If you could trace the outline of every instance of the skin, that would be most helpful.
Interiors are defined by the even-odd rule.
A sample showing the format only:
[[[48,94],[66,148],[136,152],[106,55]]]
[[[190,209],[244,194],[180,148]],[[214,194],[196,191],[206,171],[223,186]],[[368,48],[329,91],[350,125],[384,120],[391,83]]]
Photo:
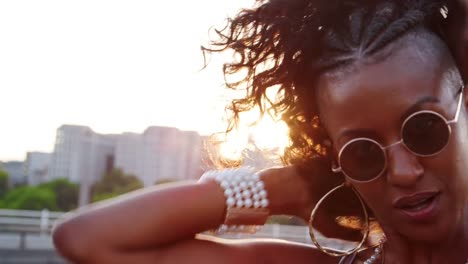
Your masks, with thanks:
[[[381,177],[368,183],[360,183],[347,180],[361,195],[375,214],[385,233],[388,241],[385,246],[387,263],[462,263],[466,259],[465,250],[468,246],[468,174],[467,112],[466,88],[465,98],[458,123],[452,127],[453,132],[448,146],[438,155],[431,157],[417,157],[400,144],[387,150],[388,161],[387,168]],[[427,96],[431,97],[436,101],[419,105],[418,110],[426,109],[436,111],[450,120],[455,116],[457,101],[454,95],[462,83],[461,78],[448,50],[438,38],[420,31],[405,37],[389,48],[393,50],[391,55],[383,61],[369,65],[364,60],[355,62],[351,73],[342,74],[335,72],[326,74],[320,78],[317,94],[321,119],[333,143],[333,149],[337,153],[346,142],[357,137],[370,137],[385,146],[400,140],[400,131],[402,123],[418,100]],[[414,223],[391,204],[395,198],[424,191],[441,191],[436,217],[425,223]],[[434,46],[439,51],[434,53]]]
[[[195,235],[204,230],[217,227],[222,223],[224,208],[224,195],[216,184],[191,182],[138,191],[114,200],[92,205],[67,215],[54,228],[53,239],[58,252],[73,263],[157,263],[161,264],[184,263],[305,263],[337,263],[337,258],[329,257],[310,247],[277,241],[250,241],[237,243]],[[466,196],[466,183],[460,182],[467,165],[462,163],[467,160],[466,135],[468,130],[467,117],[468,93],[465,89],[464,107],[449,147],[441,155],[424,161],[416,158],[399,146],[388,152],[391,157],[388,174],[377,181],[367,185],[350,182],[363,196],[379,218],[388,237],[388,242],[385,247],[385,263],[464,263],[465,259],[460,254],[468,249],[466,216],[461,220],[461,203],[468,204],[459,197]],[[399,130],[398,117],[403,109],[415,101],[421,92],[440,98],[441,105],[426,105],[450,118],[455,110],[453,96],[443,89],[435,87],[436,78],[442,79],[435,68],[422,74],[427,64],[445,65],[445,69],[453,64],[448,59],[449,66],[437,60],[416,64],[401,58],[397,68],[390,59],[369,72],[370,66],[357,65],[360,73],[345,77],[354,81],[354,87],[341,87],[338,79],[325,77],[321,80],[324,88],[320,89],[323,105],[333,110],[338,103],[342,104],[353,89],[360,92],[353,100],[359,100],[361,96],[375,96],[368,102],[381,102],[367,107],[365,113],[377,113],[388,121],[384,124],[374,117],[368,117],[369,123],[386,141],[392,142],[399,138],[395,131]],[[317,194],[325,191],[315,186],[322,186],[320,180],[299,178],[292,167],[265,170],[262,175],[268,190],[273,214],[291,214],[306,218],[317,199]],[[443,210],[453,217],[440,217],[433,227],[438,229],[410,226],[397,216],[393,217],[388,204],[388,196],[406,190],[429,187],[441,188],[446,195]],[[455,11],[446,28],[450,47],[464,80],[468,79],[468,71],[464,64],[468,59],[466,49],[468,41],[467,19],[468,1],[462,0],[449,1]],[[372,85],[395,82],[397,74],[406,77],[407,83],[376,89]],[[330,220],[318,223],[319,230],[336,230],[336,225]],[[362,79],[367,73],[369,84],[365,87],[357,87],[357,81]],[[397,87],[414,83],[416,87],[403,91]],[[419,243],[421,234],[427,237],[432,244]],[[404,52],[406,58],[417,53],[418,49]],[[336,95],[325,87],[334,82]],[[370,256],[368,252],[359,257],[360,262]],[[335,150],[342,144],[335,139]],[[371,112],[368,107],[380,108]],[[426,81],[428,86],[419,86]],[[334,126],[335,137],[338,127]],[[173,199],[181,196],[185,199]]]
[[[228,263],[266,263],[271,264],[288,262],[301,264],[320,263],[336,263],[336,259],[323,254],[312,247],[275,240],[263,240],[234,242],[196,234],[207,230],[217,228],[223,221],[225,198],[217,183],[211,182],[200,183],[186,182],[187,183],[174,184],[137,191],[113,200],[97,203],[68,214],[53,229],[53,241],[58,252],[72,263],[150,263],[167,264],[190,263]],[[305,184],[292,167],[264,170],[261,176],[268,191],[271,214],[288,214],[300,216],[311,203]]]

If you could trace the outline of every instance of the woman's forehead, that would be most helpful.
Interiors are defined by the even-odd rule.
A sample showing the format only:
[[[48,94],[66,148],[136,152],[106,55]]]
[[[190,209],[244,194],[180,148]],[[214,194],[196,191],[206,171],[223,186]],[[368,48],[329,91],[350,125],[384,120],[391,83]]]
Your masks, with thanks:
[[[423,88],[430,90],[461,85],[461,78],[449,51],[444,42],[434,34],[423,30],[419,30],[408,34],[391,44],[390,44],[379,53],[368,56],[357,60],[353,63],[343,68],[330,71],[324,74],[319,78],[317,93],[319,108],[322,101],[320,97],[326,95],[329,97],[333,95],[342,100],[357,93],[366,97],[366,91],[371,93],[389,93],[388,88],[393,88],[390,90],[403,90]],[[376,89],[381,86],[386,87],[388,90]]]
[[[331,104],[335,107],[348,104],[354,104],[367,105],[377,100],[386,98],[390,100],[402,101],[423,93],[437,95],[444,85],[447,74],[443,71],[439,69],[441,67],[423,65],[418,61],[413,60],[403,61],[396,59],[390,59],[383,62],[372,65],[359,65],[352,71],[338,77],[335,75],[325,75],[320,78],[318,89],[319,106],[322,110],[327,104]]]
[[[388,44],[379,51],[373,54],[368,54],[356,57],[354,62],[343,67],[326,72],[320,79],[329,82],[333,82],[333,86],[344,82],[348,82],[356,76],[360,78],[365,77],[368,82],[374,80],[377,82],[387,81],[387,78],[393,79],[398,78],[404,79],[410,75],[414,76],[418,74],[423,76],[438,77],[449,69],[454,68],[455,64],[450,52],[445,43],[435,34],[423,28],[419,28],[411,32]],[[368,75],[360,74],[364,71],[369,72],[374,72]],[[455,79],[460,78],[457,75]],[[461,80],[455,80],[457,83]]]
[[[352,121],[361,125],[373,115],[385,113],[388,118],[399,119],[406,109],[423,97],[428,97],[440,98],[441,104],[448,104],[452,102],[454,91],[458,89],[457,83],[461,83],[461,79],[454,63],[450,56],[440,56],[440,54],[429,54],[421,50],[413,41],[410,45],[395,52],[384,60],[372,64],[356,62],[352,70],[339,74],[324,74],[319,80],[318,84],[317,95],[320,117],[327,129],[332,134],[338,128],[349,125],[353,125]]]

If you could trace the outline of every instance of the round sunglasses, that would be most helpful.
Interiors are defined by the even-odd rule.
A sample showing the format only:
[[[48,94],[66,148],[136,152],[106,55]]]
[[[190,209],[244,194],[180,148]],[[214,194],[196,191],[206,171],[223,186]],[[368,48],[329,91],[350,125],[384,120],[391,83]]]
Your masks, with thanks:
[[[394,146],[401,144],[405,146],[410,152],[417,156],[424,157],[434,156],[440,153],[448,144],[452,133],[450,125],[457,122],[462,104],[463,90],[462,86],[460,96],[455,116],[452,120],[448,120],[443,116],[435,111],[425,110],[415,112],[405,119],[401,128],[401,138],[398,142],[385,146],[370,138],[362,137],[353,139],[346,143],[340,150],[338,154],[338,167],[332,168],[333,172],[338,173],[342,173],[347,177],[358,182],[369,182],[375,180],[383,174],[387,167],[387,155],[386,150]]]

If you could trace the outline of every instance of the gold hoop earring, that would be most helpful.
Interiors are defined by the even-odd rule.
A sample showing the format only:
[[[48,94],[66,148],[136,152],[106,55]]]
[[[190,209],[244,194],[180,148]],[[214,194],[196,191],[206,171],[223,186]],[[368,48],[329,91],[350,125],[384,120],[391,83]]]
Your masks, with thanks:
[[[324,195],[317,203],[312,211],[309,222],[309,233],[312,241],[317,248],[322,252],[331,256],[338,257],[350,255],[354,253],[359,251],[363,246],[367,239],[370,231],[369,224],[369,219],[367,210],[363,200],[359,194],[355,189],[351,187],[351,188],[358,198],[359,201],[363,210],[365,219],[365,223],[364,227],[366,231],[365,232],[362,239],[358,245],[354,248],[348,251],[343,251],[334,249],[326,248],[320,245],[317,240],[314,233],[313,225],[313,221],[316,213],[318,209],[325,199],[334,192],[341,188],[346,186],[346,183],[344,183],[334,188]]]

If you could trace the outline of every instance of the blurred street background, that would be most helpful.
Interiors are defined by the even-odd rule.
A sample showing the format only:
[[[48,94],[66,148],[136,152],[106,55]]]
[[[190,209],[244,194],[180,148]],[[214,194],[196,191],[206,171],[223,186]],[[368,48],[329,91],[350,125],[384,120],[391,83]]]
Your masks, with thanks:
[[[85,0],[76,2],[55,0],[16,0],[12,1],[0,1],[0,203],[0,264],[13,263],[63,263],[62,259],[55,253],[50,235],[53,224],[62,214],[88,204],[107,199],[138,189],[172,182],[196,180],[206,171],[217,167],[220,160],[260,169],[281,164],[280,157],[289,143],[287,126],[277,117],[267,115],[261,118],[257,109],[245,114],[237,129],[228,135],[221,133],[227,128],[226,105],[240,95],[228,91],[223,85],[222,62],[232,54],[204,58],[200,46],[209,44],[214,28],[223,28],[226,18],[253,4],[253,0],[220,1],[214,0],[186,1],[162,1]],[[255,237],[278,238],[310,244],[308,229],[292,217],[274,218]],[[210,64],[203,70],[205,58]],[[234,234],[228,238],[245,238]]]

